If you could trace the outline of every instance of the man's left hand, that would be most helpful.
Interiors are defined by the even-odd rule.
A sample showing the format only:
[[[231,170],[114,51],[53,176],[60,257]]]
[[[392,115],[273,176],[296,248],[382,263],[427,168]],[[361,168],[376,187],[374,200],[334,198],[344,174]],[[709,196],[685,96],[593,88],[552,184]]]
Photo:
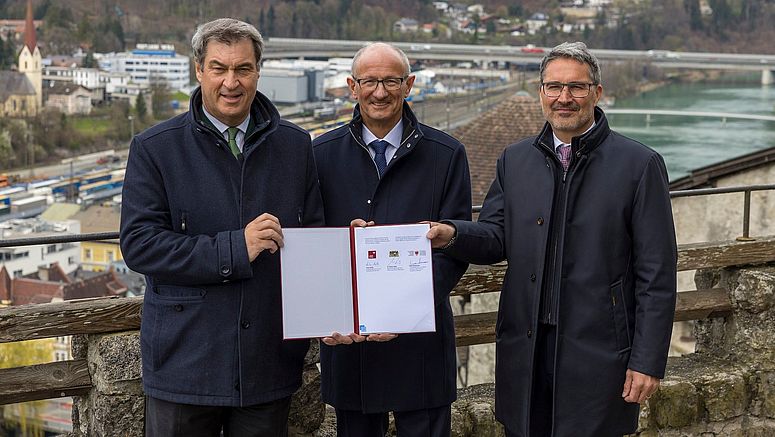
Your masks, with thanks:
[[[660,384],[660,379],[652,376],[628,369],[627,368],[622,396],[626,402],[635,403],[641,403],[649,398],[658,388]]]

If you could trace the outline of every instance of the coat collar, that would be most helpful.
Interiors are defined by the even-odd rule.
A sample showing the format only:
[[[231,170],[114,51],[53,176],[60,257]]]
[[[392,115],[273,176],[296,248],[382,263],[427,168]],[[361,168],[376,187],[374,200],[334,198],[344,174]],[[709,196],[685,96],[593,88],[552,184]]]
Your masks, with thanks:
[[[251,115],[247,134],[246,132],[245,144],[252,143],[272,132],[279,126],[280,119],[280,115],[276,108],[266,96],[257,91],[254,99],[251,105]],[[222,136],[209,121],[202,110],[202,94],[201,87],[197,87],[192,94],[190,99],[188,119],[195,125],[201,126],[218,134],[219,138]]]
[[[601,144],[606,139],[610,132],[610,128],[605,115],[601,108],[596,106],[594,110],[595,126],[590,130],[581,136],[573,137],[571,143],[572,154],[581,155],[589,154]],[[534,145],[544,152],[553,155],[555,154],[553,145],[552,128],[550,124],[546,122],[541,132],[536,138]]]

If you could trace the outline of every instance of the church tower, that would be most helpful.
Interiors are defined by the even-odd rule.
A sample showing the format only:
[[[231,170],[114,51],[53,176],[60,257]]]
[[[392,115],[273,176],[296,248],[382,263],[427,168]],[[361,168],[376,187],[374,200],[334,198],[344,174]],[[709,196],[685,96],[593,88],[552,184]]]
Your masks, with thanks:
[[[18,71],[25,74],[35,89],[37,106],[36,113],[42,108],[42,57],[37,43],[36,32],[33,19],[32,6],[31,0],[27,0],[27,7],[24,37],[24,46],[19,54]]]

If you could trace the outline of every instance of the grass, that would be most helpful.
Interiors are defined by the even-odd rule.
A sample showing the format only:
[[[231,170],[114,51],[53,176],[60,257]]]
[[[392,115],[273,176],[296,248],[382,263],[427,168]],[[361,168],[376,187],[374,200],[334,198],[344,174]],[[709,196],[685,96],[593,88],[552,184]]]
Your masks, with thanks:
[[[90,136],[102,134],[106,133],[111,127],[111,120],[107,118],[76,117],[75,117],[70,120],[74,129],[83,135]]]

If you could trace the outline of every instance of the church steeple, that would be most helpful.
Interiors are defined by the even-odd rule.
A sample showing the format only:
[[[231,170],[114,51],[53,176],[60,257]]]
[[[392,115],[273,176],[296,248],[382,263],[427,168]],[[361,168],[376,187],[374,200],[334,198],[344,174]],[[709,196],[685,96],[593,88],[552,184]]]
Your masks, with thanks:
[[[26,20],[25,27],[25,46],[29,47],[30,53],[34,53],[37,43],[36,32],[34,24],[32,6],[31,0],[27,0]]]
[[[42,59],[40,50],[37,44],[37,40],[32,11],[32,4],[31,0],[27,0],[27,8],[25,30],[24,41],[25,43],[19,54],[18,61],[18,71],[26,75],[36,92],[36,109],[30,113],[36,113],[42,106]]]

